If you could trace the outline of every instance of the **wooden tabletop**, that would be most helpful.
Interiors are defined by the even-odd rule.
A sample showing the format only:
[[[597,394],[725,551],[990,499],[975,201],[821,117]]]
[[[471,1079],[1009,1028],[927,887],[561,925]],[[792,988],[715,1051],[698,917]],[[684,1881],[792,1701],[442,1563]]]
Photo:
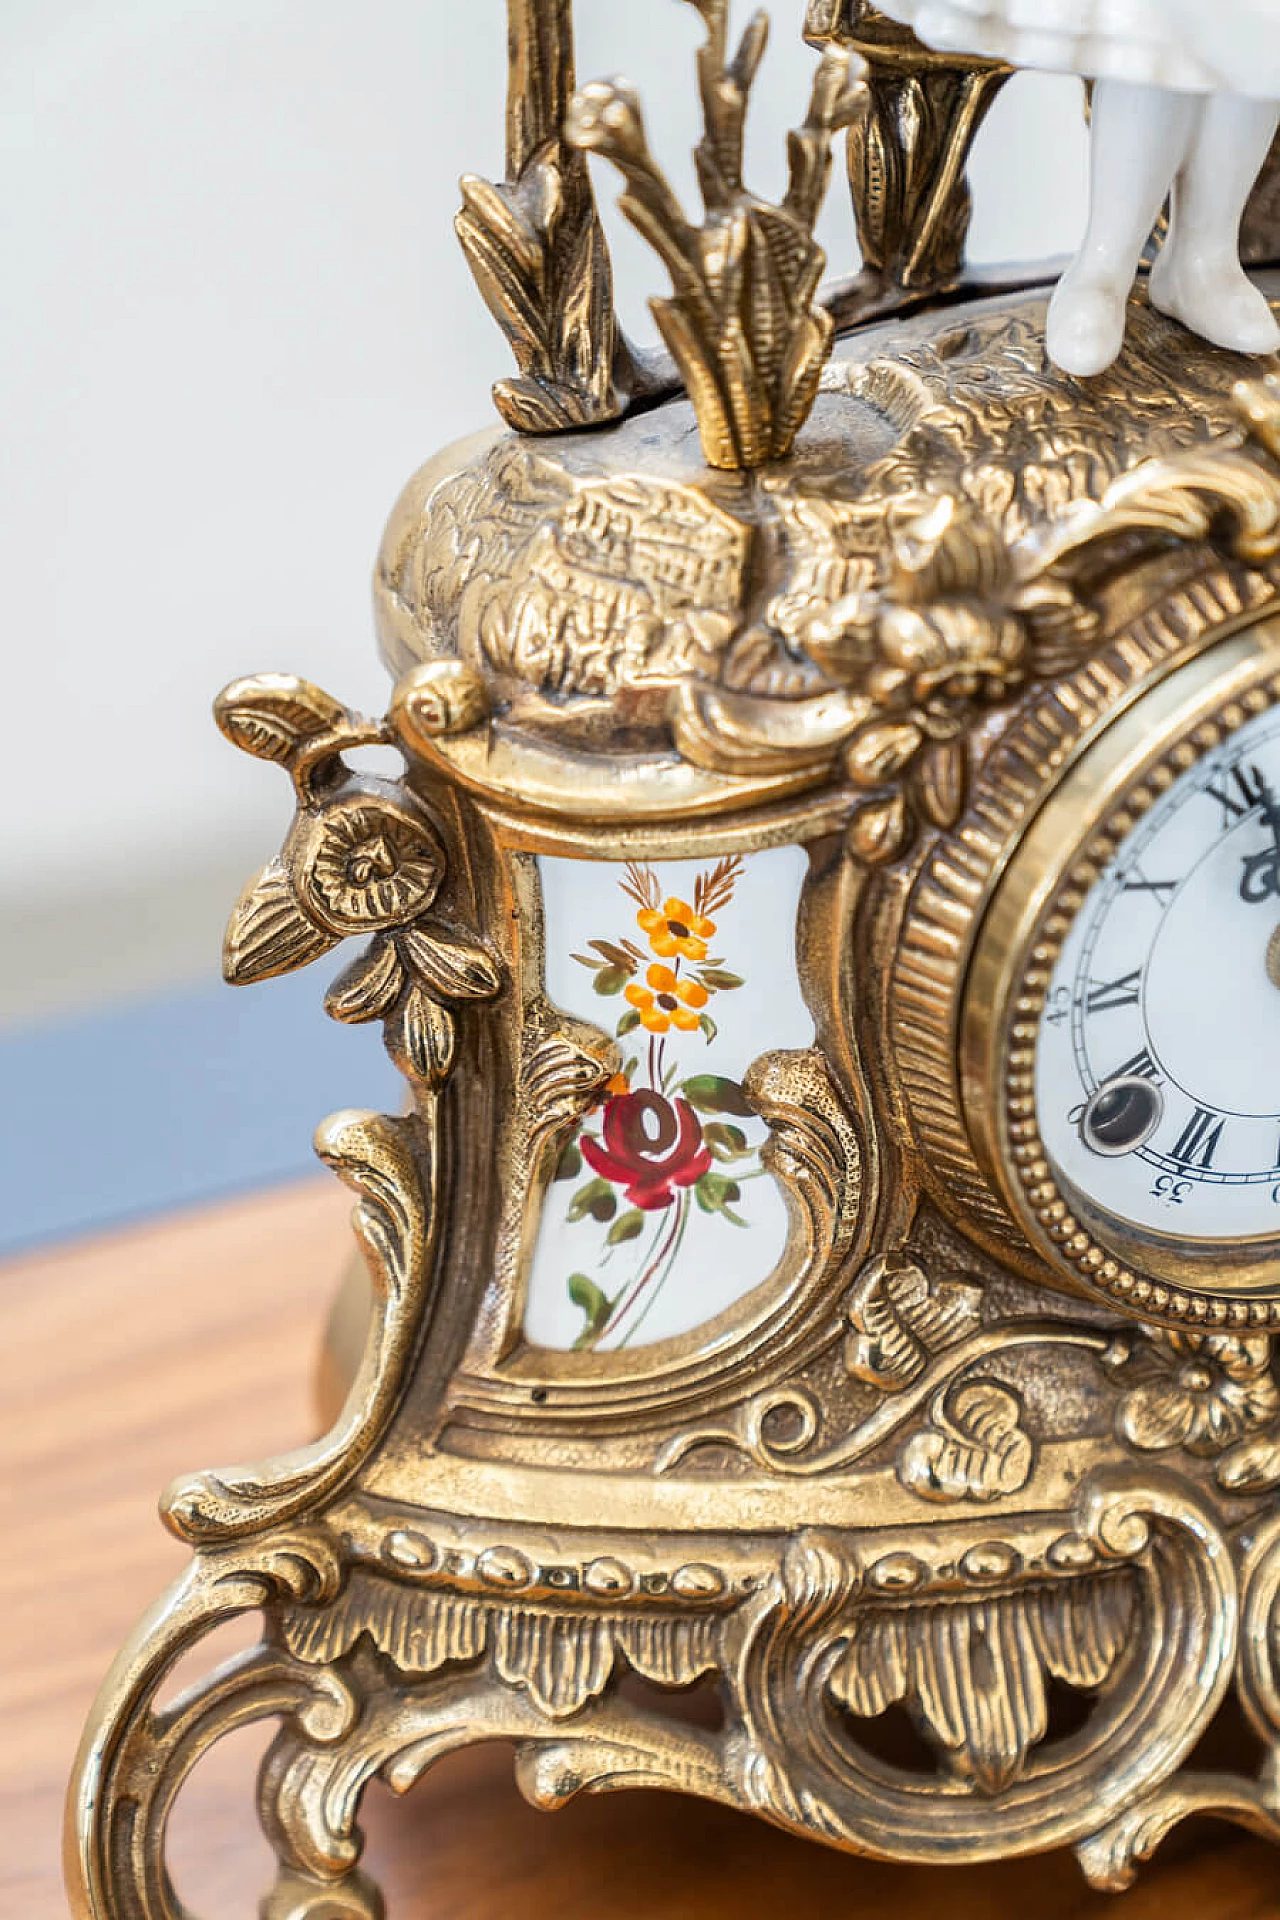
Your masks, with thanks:
[[[161,1530],[153,1508],[159,1488],[178,1470],[249,1457],[296,1443],[311,1431],[310,1376],[320,1329],[347,1250],[347,1198],[338,1188],[309,1184],[0,1267],[4,1391],[0,1401],[0,1485],[8,1505],[0,1581],[0,1913],[32,1920],[65,1913],[58,1863],[62,1792],[78,1733],[100,1676],[135,1618],[182,1565],[183,1550]],[[582,1800],[557,1815],[535,1812],[518,1797],[506,1752],[492,1747],[446,1761],[403,1802],[376,1787],[366,1799],[367,1864],[386,1890],[391,1920],[600,1920],[692,1920],[729,1914],[740,1920],[824,1914],[987,1920],[1114,1915],[1116,1920],[1275,1920],[1280,1913],[1280,1859],[1260,1842],[1212,1830],[1160,1858],[1121,1905],[1088,1892],[1068,1855],[985,1868],[907,1868],[853,1860],[718,1808],[648,1792]],[[210,1920],[252,1915],[272,1869],[252,1814],[253,1767],[267,1734],[252,1728],[227,1740],[197,1775],[175,1814],[173,1864],[180,1894]]]

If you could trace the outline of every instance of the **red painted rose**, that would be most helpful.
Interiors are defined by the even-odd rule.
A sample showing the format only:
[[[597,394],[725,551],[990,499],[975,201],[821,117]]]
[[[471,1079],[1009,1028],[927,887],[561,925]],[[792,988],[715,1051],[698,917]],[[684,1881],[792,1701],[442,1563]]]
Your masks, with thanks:
[[[609,1098],[603,1109],[602,1143],[583,1137],[580,1148],[589,1165],[602,1177],[625,1188],[628,1202],[643,1210],[659,1210],[673,1203],[674,1189],[692,1186],[712,1167],[712,1155],[704,1143],[700,1121],[686,1099],[668,1100],[665,1096],[646,1090]]]

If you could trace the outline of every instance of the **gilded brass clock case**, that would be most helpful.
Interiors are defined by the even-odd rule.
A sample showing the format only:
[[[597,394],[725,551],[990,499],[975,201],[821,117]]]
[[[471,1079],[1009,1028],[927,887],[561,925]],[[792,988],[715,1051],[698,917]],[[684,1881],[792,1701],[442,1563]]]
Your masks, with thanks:
[[[1280,569],[1280,390],[1135,301],[1124,361],[1087,389],[1046,367],[1040,297],[975,298],[961,284],[968,148],[1005,73],[930,56],[858,0],[812,0],[808,32],[825,49],[780,204],[752,195],[737,163],[761,28],[732,53],[724,0],[698,0],[707,227],[684,214],[649,149],[638,101],[617,83],[574,91],[570,0],[510,0],[509,179],[464,181],[459,237],[518,364],[494,395],[508,427],[425,468],[393,516],[376,573],[378,637],[397,684],[385,719],[371,720],[289,673],[236,681],[216,706],[228,739],[290,777],[297,819],[232,911],[223,970],[242,985],[351,949],[324,1002],[340,1022],[377,1025],[406,1085],[399,1113],[339,1113],[317,1133],[319,1155],[352,1190],[367,1303],[325,1437],[278,1459],[183,1475],[162,1503],[190,1562],[120,1653],[86,1731],[67,1807],[67,1876],[79,1920],[181,1920],[165,1861],[167,1818],[185,1778],[222,1733],[272,1721],[257,1807],[279,1865],[266,1920],[382,1920],[381,1895],[359,1867],[361,1796],[375,1777],[404,1792],[441,1756],[482,1739],[511,1742],[521,1790],[541,1807],[636,1783],[698,1794],[857,1854],[945,1863],[1073,1846],[1093,1885],[1119,1889],[1173,1826],[1210,1812],[1280,1841],[1280,1391],[1266,1297],[1221,1302],[1160,1276],[1101,1291],[1094,1267],[1041,1232],[1005,1144],[1003,1002],[1027,1024],[1021,961],[1183,731],[1221,723],[1274,673]],[[783,1259],[728,1312],[631,1352],[553,1350],[524,1337],[528,1251],[566,1142],[605,1099],[620,1062],[612,1033],[552,998],[539,861],[701,858],[784,843],[810,852],[794,952],[814,1044],[759,1052],[742,1081],[791,1220]],[[614,161],[674,280],[657,314],[671,358],[637,355],[621,334],[583,147]],[[819,299],[815,221],[835,130],[845,126],[867,267]],[[1259,1767],[1206,1774],[1194,1749],[1232,1697],[1253,1727]],[[177,1692],[173,1677],[226,1619],[260,1614],[263,1639]],[[893,1708],[910,1714],[927,1762],[898,1765],[871,1730]],[[722,1724],[695,1727],[672,1700],[703,1681],[718,1689]],[[376,742],[404,756],[395,783],[368,778],[355,755]]]

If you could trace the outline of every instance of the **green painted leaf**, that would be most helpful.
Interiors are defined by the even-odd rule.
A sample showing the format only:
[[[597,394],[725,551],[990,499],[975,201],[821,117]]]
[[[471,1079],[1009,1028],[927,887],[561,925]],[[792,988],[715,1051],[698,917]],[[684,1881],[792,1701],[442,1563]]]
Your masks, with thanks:
[[[611,996],[620,993],[630,977],[630,969],[618,966],[606,965],[597,970],[593,984],[595,992],[603,996]]]
[[[617,1199],[613,1188],[605,1179],[597,1177],[580,1188],[572,1197],[567,1216],[569,1222],[574,1223],[589,1216],[602,1223],[611,1220],[617,1211]]]
[[[581,1273],[574,1273],[568,1278],[567,1289],[571,1302],[582,1311],[585,1317],[585,1325],[574,1344],[576,1350],[589,1345],[601,1334],[606,1325],[614,1303],[590,1277]]]
[[[744,1227],[748,1224],[742,1216],[733,1211],[732,1204],[741,1198],[741,1188],[736,1181],[724,1175],[709,1171],[697,1183],[694,1190],[698,1205],[706,1213],[719,1215],[738,1227]]]
[[[753,1152],[742,1129],[732,1124],[720,1121],[711,1121],[704,1127],[703,1138],[717,1160],[727,1161],[748,1156]]]
[[[607,1245],[618,1245],[637,1238],[643,1230],[644,1218],[642,1211],[633,1208],[619,1216],[610,1229],[607,1238]]]
[[[621,1017],[616,1028],[616,1037],[623,1037],[640,1025],[640,1014],[633,1008],[629,1008]]]
[[[741,987],[746,983],[742,977],[726,969],[712,966],[705,966],[699,970],[699,978],[710,991],[730,991]]]
[[[699,1026],[704,1033],[709,1044],[714,1041],[718,1033],[718,1025],[708,1013],[703,1013],[699,1020]]]
[[[575,1178],[582,1169],[583,1157],[576,1142],[570,1141],[563,1150],[554,1175],[554,1181],[560,1181]]]
[[[732,1080],[719,1076],[705,1074],[693,1076],[683,1082],[680,1089],[684,1096],[697,1111],[704,1113],[728,1113],[748,1117],[753,1116],[753,1110],[747,1102],[740,1086]]]

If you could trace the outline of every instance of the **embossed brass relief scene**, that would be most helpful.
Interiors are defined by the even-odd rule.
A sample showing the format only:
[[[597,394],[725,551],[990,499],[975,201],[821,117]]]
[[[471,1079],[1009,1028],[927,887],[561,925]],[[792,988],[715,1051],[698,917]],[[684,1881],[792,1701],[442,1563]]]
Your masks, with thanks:
[[[515,363],[493,388],[499,426],[430,459],[395,505],[376,564],[377,643],[393,683],[384,718],[366,718],[299,676],[266,673],[232,682],[216,705],[226,738],[291,782],[295,820],[233,909],[223,963],[238,986],[342,955],[324,1004],[338,1022],[377,1025],[406,1085],[403,1110],[326,1120],[317,1150],[355,1197],[355,1241],[325,1438],[279,1460],[188,1475],[163,1500],[191,1562],[107,1681],[71,1788],[68,1877],[84,1920],[177,1914],[163,1862],[169,1803],[206,1748],[232,1725],[276,1721],[257,1806],[279,1864],[268,1916],[378,1915],[382,1896],[360,1867],[360,1796],[375,1777],[405,1792],[439,1756],[484,1739],[511,1741],[520,1789],[540,1807],[635,1783],[716,1799],[854,1855],[943,1863],[1072,1848],[1094,1887],[1120,1890],[1174,1827],[1204,1813],[1280,1838],[1280,454],[1276,120],[1248,10],[1087,7],[1049,52],[997,8],[968,36],[969,9],[811,0],[812,68],[773,201],[748,182],[744,134],[768,23],[697,0],[698,212],[675,194],[633,88],[576,77],[570,0],[511,0],[507,178],[464,178],[457,236]],[[1095,219],[1077,264],[967,268],[970,150],[1017,62],[1034,57],[1094,80]],[[635,347],[618,320],[597,194],[613,184],[670,285],[651,303],[660,345]],[[1111,158],[1129,140],[1151,161],[1119,287],[1092,285]],[[262,1610],[262,1645],[163,1706],[169,1670],[225,1617]],[[1230,247],[1203,253],[1207,156],[1220,113],[1254,137],[1230,187]],[[862,260],[840,278],[814,236],[837,167],[851,186]],[[710,1681],[723,1723],[691,1725],[676,1696]],[[915,1752],[888,1758],[882,1728],[906,1715]],[[398,778],[362,772],[370,745],[399,751]],[[1202,1742],[1227,1739],[1232,1764],[1205,1769]]]

